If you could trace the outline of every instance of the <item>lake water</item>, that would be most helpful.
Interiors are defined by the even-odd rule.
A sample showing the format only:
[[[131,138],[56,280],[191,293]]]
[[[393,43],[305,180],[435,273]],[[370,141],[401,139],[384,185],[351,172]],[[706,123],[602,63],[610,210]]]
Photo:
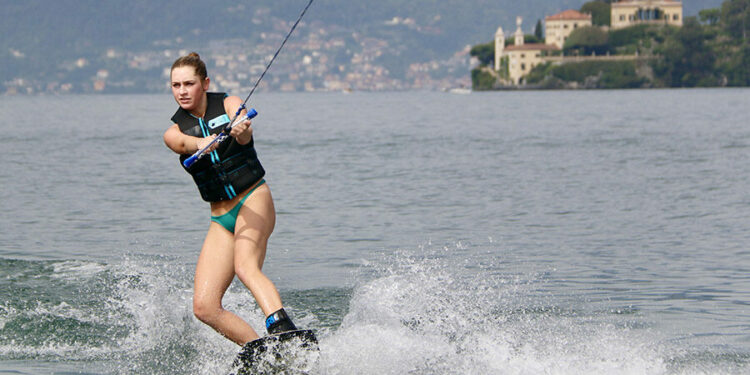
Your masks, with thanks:
[[[313,374],[731,374],[750,371],[750,89],[704,90],[552,91],[474,93],[461,96],[438,92],[295,94],[258,93],[251,104],[261,113],[254,122],[256,145],[279,211],[264,270],[277,285],[298,326],[316,329],[322,352]],[[0,97],[2,165],[0,183],[0,374],[226,374],[237,348],[191,316],[192,274],[209,218],[208,208],[161,138],[177,105],[168,95]],[[247,291],[235,282],[224,302],[262,332],[263,316]]]

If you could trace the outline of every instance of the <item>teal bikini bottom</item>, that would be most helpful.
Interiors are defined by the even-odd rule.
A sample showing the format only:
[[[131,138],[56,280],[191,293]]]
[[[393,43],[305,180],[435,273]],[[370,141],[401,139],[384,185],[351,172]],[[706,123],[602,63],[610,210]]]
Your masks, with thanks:
[[[242,198],[238,204],[233,207],[230,211],[222,215],[218,216],[211,216],[211,220],[219,224],[226,229],[231,233],[234,233],[236,221],[239,212],[242,206],[245,201],[257,188],[261,186],[266,182],[263,178],[261,181],[257,183],[255,187],[254,187]]]

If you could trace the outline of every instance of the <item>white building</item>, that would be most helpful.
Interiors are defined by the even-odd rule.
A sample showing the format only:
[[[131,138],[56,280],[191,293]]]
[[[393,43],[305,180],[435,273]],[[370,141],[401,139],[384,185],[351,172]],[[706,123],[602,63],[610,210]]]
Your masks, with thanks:
[[[555,45],[559,48],[562,49],[566,40],[573,31],[580,27],[592,26],[592,16],[589,14],[585,14],[575,10],[567,10],[545,18],[545,43]]]
[[[555,45],[535,43],[526,44],[524,40],[524,34],[521,27],[522,21],[522,17],[517,17],[517,28],[514,34],[514,45],[505,47],[505,34],[500,26],[495,35],[495,70],[498,71],[505,68],[502,63],[502,59],[507,57],[508,61],[507,65],[507,76],[513,84],[520,84],[524,76],[530,72],[534,66],[544,62],[543,58],[547,51],[556,51],[560,49]]]
[[[676,26],[682,26],[683,22],[683,11],[682,2],[673,0],[620,0],[611,4],[611,25],[612,29],[618,29],[640,24],[664,24]]]

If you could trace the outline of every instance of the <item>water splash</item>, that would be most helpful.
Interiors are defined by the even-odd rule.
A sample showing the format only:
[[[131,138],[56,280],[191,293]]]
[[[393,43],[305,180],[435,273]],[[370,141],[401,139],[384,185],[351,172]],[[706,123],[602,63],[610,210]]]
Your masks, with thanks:
[[[479,249],[477,245],[464,241],[443,246],[431,244],[383,255],[362,267],[360,282],[351,288],[281,291],[298,325],[316,330],[320,341],[320,357],[311,374],[429,374],[452,373],[491,374],[729,374],[746,372],[750,366],[750,357],[742,354],[682,346],[650,328],[649,316],[636,309],[588,308],[585,300],[554,294],[549,287],[554,268],[534,269],[503,258],[497,248]],[[0,361],[42,362],[71,364],[96,374],[213,374],[228,373],[239,348],[196,320],[191,311],[193,266],[168,257],[133,257],[109,264],[81,261],[24,261],[0,259]],[[224,306],[246,318],[261,333],[263,316],[244,287],[234,284],[226,294]]]
[[[636,313],[621,313],[615,309],[593,311],[572,307],[545,291],[547,271],[535,273],[520,273],[509,268],[499,256],[486,253],[470,256],[464,261],[456,261],[455,252],[466,248],[466,244],[457,243],[455,247],[423,247],[416,251],[400,251],[384,257],[384,262],[375,266],[379,275],[355,288],[349,304],[348,312],[339,328],[321,341],[322,358],[318,372],[325,374],[423,374],[446,373],[503,374],[702,374],[705,367],[674,359],[675,350],[664,342],[657,332],[650,331],[644,317]],[[714,373],[731,373],[739,368],[747,369],[748,361],[733,364],[721,363],[710,366]]]

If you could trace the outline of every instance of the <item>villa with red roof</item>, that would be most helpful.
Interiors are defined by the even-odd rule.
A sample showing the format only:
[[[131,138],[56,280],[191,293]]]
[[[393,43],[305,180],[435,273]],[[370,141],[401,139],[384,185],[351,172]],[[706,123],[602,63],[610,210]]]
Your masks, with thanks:
[[[564,45],[565,41],[572,32],[579,27],[592,26],[592,16],[589,14],[585,14],[575,10],[566,10],[554,15],[545,17],[545,44],[553,44],[562,49]]]
[[[561,56],[561,52],[567,39],[573,31],[579,28],[592,26],[592,15],[573,10],[566,10],[559,13],[545,17],[545,43],[525,43],[524,34],[521,28],[522,18],[517,16],[517,29],[514,34],[514,45],[505,46],[505,35],[501,26],[495,32],[495,52],[494,71],[504,84],[523,85],[523,78],[537,65],[548,62],[559,63],[564,63],[568,61],[599,60],[636,60],[640,58],[637,54],[633,55],[601,56]],[[682,2],[675,0],[619,0],[611,3],[611,29],[617,29],[640,24],[656,24],[682,26]]]

